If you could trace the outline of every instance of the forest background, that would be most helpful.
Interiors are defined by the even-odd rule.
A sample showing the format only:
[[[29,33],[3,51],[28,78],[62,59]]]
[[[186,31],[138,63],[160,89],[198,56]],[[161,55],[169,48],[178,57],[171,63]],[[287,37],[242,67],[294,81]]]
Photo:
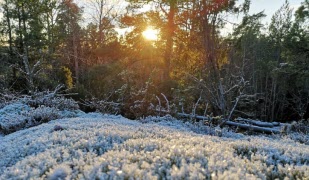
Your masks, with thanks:
[[[249,15],[250,0],[241,1],[231,0],[129,0],[125,2],[110,0],[88,0],[83,3],[71,0],[3,0],[1,6],[3,16],[0,23],[0,93],[34,94],[41,91],[54,89],[60,84],[65,85],[65,92],[80,102],[81,107],[86,111],[100,110],[109,113],[116,113],[132,119],[153,115],[171,114],[179,112],[212,117],[219,116],[226,119],[238,117],[284,122],[294,120],[309,119],[309,0],[305,0],[294,12],[286,0],[272,17],[268,26],[261,22],[266,16],[263,11]],[[148,39],[143,36],[143,32],[151,27],[157,34],[154,39]],[[229,22],[228,16],[241,16],[243,20],[239,23]],[[222,30],[228,25],[233,27],[231,33],[222,35]],[[91,14],[85,15],[87,9],[91,9]],[[125,29],[126,33],[119,33],[121,29]]]

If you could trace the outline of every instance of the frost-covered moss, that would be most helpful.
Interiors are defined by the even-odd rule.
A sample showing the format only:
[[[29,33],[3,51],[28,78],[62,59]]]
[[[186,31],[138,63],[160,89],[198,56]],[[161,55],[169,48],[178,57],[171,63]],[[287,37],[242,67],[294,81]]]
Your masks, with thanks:
[[[132,178],[141,179],[262,179],[286,178],[293,179],[309,178],[309,149],[307,145],[301,144],[288,139],[277,140],[264,137],[248,137],[235,134],[223,132],[223,137],[211,136],[196,130],[190,125],[174,120],[163,120],[156,123],[131,121],[118,116],[106,116],[98,114],[90,114],[77,118],[56,120],[39,126],[13,133],[2,138],[0,142],[0,179],[59,179],[128,179]],[[53,130],[55,126],[59,126],[63,129],[57,131]]]
[[[20,102],[16,102],[8,105],[1,109],[0,110],[0,133],[8,134],[28,127],[32,127],[53,120],[61,118],[76,117],[83,115],[85,113],[77,109],[72,110],[68,109],[59,109],[55,107],[50,107],[42,105],[35,108],[28,105]]]

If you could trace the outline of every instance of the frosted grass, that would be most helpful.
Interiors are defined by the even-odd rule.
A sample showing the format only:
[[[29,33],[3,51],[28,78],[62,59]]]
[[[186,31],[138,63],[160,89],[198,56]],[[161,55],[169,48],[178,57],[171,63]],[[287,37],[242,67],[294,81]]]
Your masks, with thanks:
[[[74,118],[60,119],[31,128],[19,131],[0,138],[0,179],[128,179],[132,178],[139,179],[242,179],[264,179],[285,178],[292,179],[309,178],[309,149],[307,145],[301,144],[288,139],[276,139],[254,136],[249,137],[225,131],[221,137],[207,135],[209,129],[201,129],[180,121],[168,118],[155,122],[151,119],[141,122],[128,120],[119,116],[110,116],[93,113]],[[60,126],[62,130],[56,130],[55,125]]]

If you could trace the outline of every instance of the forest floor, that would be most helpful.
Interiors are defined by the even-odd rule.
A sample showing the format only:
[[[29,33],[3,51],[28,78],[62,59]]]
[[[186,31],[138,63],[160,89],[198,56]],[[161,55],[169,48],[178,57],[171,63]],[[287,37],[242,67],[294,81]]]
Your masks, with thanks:
[[[137,121],[129,120],[121,116],[105,115],[98,113],[79,113],[78,117],[57,119],[37,126],[17,131],[4,136],[0,137],[0,179],[110,179],[126,179],[130,178],[139,179],[273,179],[277,178],[300,179],[309,179],[309,146],[298,142],[286,136],[279,135],[273,136],[262,135],[248,136],[233,132],[228,129],[216,129],[200,124],[187,123],[168,116],[162,117],[151,117]],[[220,130],[220,137],[215,134]]]

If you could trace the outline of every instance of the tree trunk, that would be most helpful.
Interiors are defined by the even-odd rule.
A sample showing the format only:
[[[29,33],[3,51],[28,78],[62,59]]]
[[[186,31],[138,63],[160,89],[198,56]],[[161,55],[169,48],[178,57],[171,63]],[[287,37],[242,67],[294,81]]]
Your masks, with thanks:
[[[166,28],[167,36],[166,47],[164,57],[165,66],[164,73],[163,75],[165,80],[168,80],[170,77],[170,67],[173,50],[173,39],[175,32],[175,26],[174,19],[176,11],[176,2],[175,0],[171,0],[169,1],[170,9],[168,15],[167,30]]]
[[[10,59],[11,59],[10,61],[12,64],[16,62],[13,61],[13,57],[12,40],[12,30],[11,25],[10,14],[8,6],[8,0],[5,1],[4,10],[6,13],[7,26],[8,30],[9,40],[8,39],[9,45],[9,51]],[[13,78],[16,79],[16,68],[14,67],[12,67],[12,70]]]
[[[18,29],[19,43],[18,41],[20,52],[23,52],[23,36],[22,25],[22,21],[21,12],[22,14],[20,7],[21,6],[17,6],[18,16]]]
[[[99,26],[99,42],[98,40],[99,47],[102,42],[103,44],[103,21],[102,23],[103,19],[103,12],[104,4],[104,0],[100,0],[99,5],[99,20],[98,24],[99,22],[98,28]]]
[[[226,98],[224,92],[224,87],[221,80],[220,75],[219,69],[216,57],[216,23],[217,17],[216,19],[217,14],[210,14],[208,1],[207,0],[203,0],[202,2],[201,17],[201,26],[202,24],[201,31],[201,35],[203,39],[204,59],[205,68],[209,74],[207,76],[209,77],[208,81],[213,83],[212,84],[212,90],[211,88],[212,93],[216,95],[215,100],[217,103],[212,105],[217,107],[221,112],[220,113],[224,115],[226,114]]]
[[[29,57],[28,48],[28,44],[26,40],[27,34],[26,20],[26,16],[24,8],[24,4],[22,2],[22,15],[23,33],[23,55],[22,57],[25,70],[27,74],[26,75],[28,82],[28,86],[30,93],[33,93],[34,91],[34,87],[33,74],[30,68]]]
[[[78,59],[77,40],[76,33],[73,33],[73,53],[75,72],[76,84],[79,84],[79,64]]]
[[[277,77],[275,74],[275,78],[272,79],[272,93],[271,91],[272,96],[271,99],[272,97],[271,104],[272,102],[271,109],[271,120],[273,120],[275,116],[276,105],[277,101]]]
[[[47,29],[47,33],[48,47],[48,51],[49,55],[53,54],[52,41],[51,29],[50,14],[52,14],[51,12],[47,12],[46,15]]]

